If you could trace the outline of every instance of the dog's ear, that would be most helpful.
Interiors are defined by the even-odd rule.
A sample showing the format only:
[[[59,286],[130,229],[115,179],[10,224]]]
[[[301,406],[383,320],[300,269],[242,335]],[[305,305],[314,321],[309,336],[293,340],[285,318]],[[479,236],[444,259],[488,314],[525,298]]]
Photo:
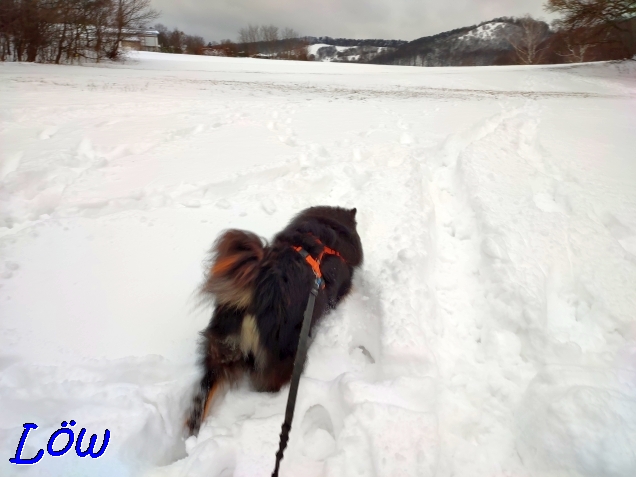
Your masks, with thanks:
[[[350,210],[351,216],[353,218],[355,218],[356,217],[357,209],[358,208],[354,208]]]

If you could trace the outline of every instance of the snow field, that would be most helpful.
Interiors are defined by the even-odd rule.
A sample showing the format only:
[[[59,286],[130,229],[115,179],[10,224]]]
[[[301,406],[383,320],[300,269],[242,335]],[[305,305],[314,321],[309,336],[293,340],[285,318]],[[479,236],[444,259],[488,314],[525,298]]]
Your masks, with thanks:
[[[632,476],[636,470],[636,322],[636,166],[632,160],[636,138],[636,69],[629,64],[533,68],[408,68],[204,58],[148,53],[120,66],[88,67],[0,64],[2,107],[0,144],[0,439],[1,475],[250,476],[271,475],[287,394],[256,394],[244,383],[217,401],[198,438],[182,439],[181,426],[195,374],[195,335],[209,320],[209,310],[197,308],[194,295],[206,250],[221,230],[238,226],[271,238],[299,209],[318,203],[357,207],[366,260],[350,297],[323,321],[310,349],[281,476]],[[23,454],[32,457],[64,420],[71,419],[97,434],[109,427],[113,438],[104,458],[86,462],[71,454],[24,468],[9,465],[25,421],[39,424]]]

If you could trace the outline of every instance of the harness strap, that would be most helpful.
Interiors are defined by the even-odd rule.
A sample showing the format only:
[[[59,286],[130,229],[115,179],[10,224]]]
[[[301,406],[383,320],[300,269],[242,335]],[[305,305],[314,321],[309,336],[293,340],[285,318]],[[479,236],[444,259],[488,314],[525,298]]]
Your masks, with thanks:
[[[318,244],[322,245],[322,250],[316,259],[315,259],[307,252],[300,246],[293,246],[292,248],[301,254],[305,260],[311,267],[316,279],[320,286],[320,288],[324,288],[324,281],[322,277],[322,273],[320,267],[322,260],[324,255],[333,255],[338,257],[342,260],[345,261],[343,257],[340,254],[340,253],[326,246],[316,237],[314,238]]]

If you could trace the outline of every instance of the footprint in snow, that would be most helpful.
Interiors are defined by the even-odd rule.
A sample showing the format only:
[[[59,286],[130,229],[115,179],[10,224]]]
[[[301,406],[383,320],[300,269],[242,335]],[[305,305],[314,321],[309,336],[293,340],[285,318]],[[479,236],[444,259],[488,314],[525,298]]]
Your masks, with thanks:
[[[13,271],[17,271],[19,268],[19,264],[15,262],[10,261],[6,261],[5,264],[5,266],[8,270]]]
[[[532,199],[536,207],[543,212],[554,213],[570,214],[572,210],[568,197],[563,188],[561,182],[555,179],[549,179],[547,182],[542,176],[536,176],[531,179],[531,183],[534,193]]]
[[[404,145],[410,145],[414,143],[414,139],[413,138],[409,133],[404,132],[401,136],[400,141],[401,144]]]
[[[611,234],[618,242],[624,250],[636,256],[636,233],[620,221],[613,215],[609,213],[605,213],[601,218],[602,222]]]
[[[19,265],[15,262],[7,261],[5,263],[5,271],[3,271],[0,275],[3,279],[8,279],[12,278],[13,274],[19,269]]]
[[[3,180],[8,174],[13,172],[17,170],[20,164],[23,155],[22,151],[17,153],[9,156],[4,159],[4,161],[0,161],[0,180]]]
[[[231,207],[231,203],[225,199],[221,199],[215,203],[216,207],[218,208],[227,210],[228,209]]]
[[[265,199],[261,202],[261,206],[264,211],[269,215],[270,215],[274,214],[277,210],[277,208],[274,202],[270,199]]]
[[[53,136],[58,132],[58,128],[54,126],[49,126],[44,129],[38,136],[40,140],[45,140],[49,139]]]
[[[335,434],[332,420],[330,415],[326,408],[320,404],[316,404],[308,409],[302,420],[301,426],[304,442],[303,451],[306,456],[318,461],[324,460],[335,453],[336,449]]]
[[[533,195],[533,202],[537,208],[544,212],[553,213],[561,213],[566,214],[568,213],[568,209],[566,205],[560,201],[557,201],[554,196],[546,192],[540,192]]]

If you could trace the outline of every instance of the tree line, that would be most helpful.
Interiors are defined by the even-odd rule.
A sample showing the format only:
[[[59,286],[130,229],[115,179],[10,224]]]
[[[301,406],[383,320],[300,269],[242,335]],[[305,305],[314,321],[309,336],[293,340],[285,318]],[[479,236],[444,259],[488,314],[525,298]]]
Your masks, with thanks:
[[[0,0],[0,60],[52,62],[56,63],[86,60],[117,59],[121,54],[121,42],[127,38],[138,33],[148,22],[158,18],[158,12],[150,7],[150,0]]]
[[[548,0],[544,6],[545,11],[562,14],[560,18],[553,23],[553,29],[548,28],[547,24],[527,16],[519,20],[521,34],[509,40],[515,51],[517,62],[521,64],[564,63],[610,60],[633,58],[636,54],[636,1],[630,0]]]
[[[273,25],[250,25],[240,29],[237,40],[224,39],[219,42],[207,42],[200,36],[187,34],[177,28],[171,30],[161,23],[154,25],[154,29],[158,32],[159,51],[167,53],[220,56],[233,57],[254,57],[288,59],[307,59],[306,47],[308,42],[300,36],[297,31],[291,28],[279,28]]]
[[[518,63],[523,64],[578,62],[610,60],[632,58],[636,53],[636,1],[630,0],[548,0],[544,6],[545,11],[562,14],[560,18],[553,23],[553,29],[548,28],[547,24],[527,16],[519,20],[521,34],[509,40],[515,52]]]
[[[223,40],[219,43],[210,43],[206,49],[207,54],[235,57],[252,57],[299,60],[307,60],[307,40],[301,37],[297,31],[292,28],[280,28],[274,25],[249,25],[239,30],[238,39],[235,43],[229,39]]]
[[[561,18],[557,20],[554,24],[556,30],[554,36],[546,47],[568,62],[580,62],[632,58],[636,53],[636,1],[632,0],[547,0],[544,7],[547,11],[561,14]]]

